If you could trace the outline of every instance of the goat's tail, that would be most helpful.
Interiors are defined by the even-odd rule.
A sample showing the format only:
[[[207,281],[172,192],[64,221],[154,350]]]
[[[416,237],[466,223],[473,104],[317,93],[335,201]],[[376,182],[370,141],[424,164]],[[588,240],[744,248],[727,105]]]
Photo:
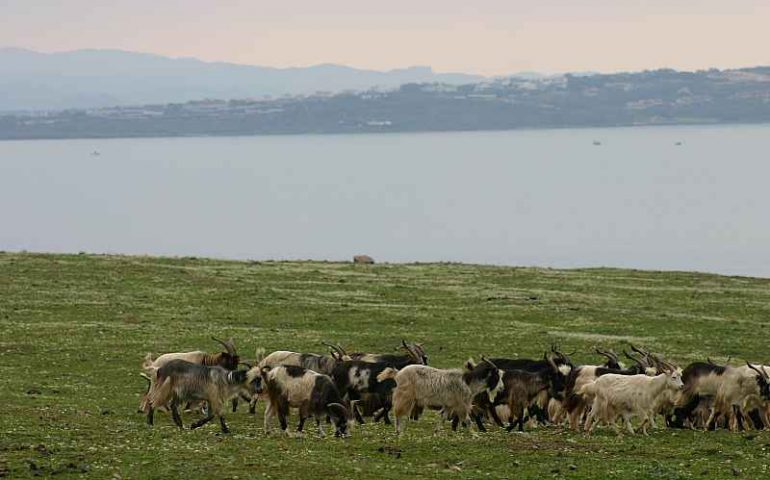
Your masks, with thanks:
[[[576,392],[577,394],[587,398],[594,398],[598,390],[597,382],[593,381],[584,385]]]
[[[266,356],[266,349],[262,347],[257,347],[255,353],[255,365],[258,365]]]
[[[381,373],[377,375],[377,380],[378,382],[382,382],[389,379],[395,379],[396,375],[399,371],[395,368],[391,367],[386,367]]]
[[[151,353],[148,352],[145,356],[142,365],[142,369],[146,371],[152,367],[154,360]]]

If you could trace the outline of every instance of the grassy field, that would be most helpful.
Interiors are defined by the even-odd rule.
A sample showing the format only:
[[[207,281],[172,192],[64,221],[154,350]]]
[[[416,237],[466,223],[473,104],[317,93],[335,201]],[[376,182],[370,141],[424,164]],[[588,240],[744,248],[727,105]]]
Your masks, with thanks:
[[[15,478],[55,475],[59,478],[356,478],[704,478],[761,477],[770,463],[770,434],[656,430],[647,438],[602,431],[590,438],[555,427],[541,428],[524,434],[468,430],[435,434],[432,415],[408,426],[406,435],[398,440],[389,426],[370,424],[355,428],[351,439],[290,438],[262,433],[262,408],[254,418],[243,409],[227,418],[233,434],[221,436],[216,422],[196,431],[179,431],[165,414],[159,414],[153,429],[136,410],[144,382],[137,374],[144,353],[218,348],[209,336],[234,336],[242,356],[253,356],[255,348],[323,351],[321,340],[339,342],[350,350],[391,351],[402,338],[424,342],[433,366],[458,368],[468,356],[538,356],[555,341],[581,362],[597,362],[592,346],[622,348],[629,339],[682,364],[706,358],[767,360],[767,332],[770,315],[770,280],[698,274],[601,269],[560,270],[441,264],[360,266],[351,264],[304,262],[248,262],[111,256],[16,254],[0,253],[0,476]],[[182,414],[187,426],[193,415]]]

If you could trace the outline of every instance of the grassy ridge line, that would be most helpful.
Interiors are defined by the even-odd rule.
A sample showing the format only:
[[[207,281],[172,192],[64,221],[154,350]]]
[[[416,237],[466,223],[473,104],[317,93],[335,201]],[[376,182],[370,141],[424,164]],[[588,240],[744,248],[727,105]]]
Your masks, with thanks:
[[[446,264],[366,265],[320,262],[238,262],[201,259],[78,255],[0,254],[0,374],[4,380],[0,400],[7,410],[0,418],[0,472],[4,463],[16,477],[55,472],[64,477],[86,475],[104,479],[116,473],[126,478],[160,478],[216,472],[225,478],[265,475],[304,478],[359,478],[444,477],[449,471],[459,478],[564,476],[570,478],[668,478],[730,475],[734,465],[744,473],[763,473],[770,437],[763,432],[749,441],[739,434],[657,431],[650,440],[625,437],[620,442],[609,431],[590,439],[549,427],[524,436],[494,432],[480,436],[470,431],[433,437],[433,418],[408,425],[406,438],[396,441],[390,428],[374,424],[355,429],[350,441],[263,437],[261,412],[254,418],[240,412],[229,417],[234,436],[221,437],[215,427],[179,433],[162,417],[151,431],[134,412],[143,383],[136,373],[143,353],[217,348],[208,337],[233,335],[243,355],[252,356],[255,348],[322,351],[321,340],[338,341],[348,348],[371,351],[389,351],[403,338],[424,341],[433,366],[455,367],[471,355],[535,356],[556,341],[583,363],[596,361],[590,350],[595,344],[620,349],[626,340],[636,341],[683,364],[707,356],[767,360],[765,339],[770,302],[770,280],[676,272],[651,272],[608,269],[559,270]],[[40,443],[48,453],[30,449]]]

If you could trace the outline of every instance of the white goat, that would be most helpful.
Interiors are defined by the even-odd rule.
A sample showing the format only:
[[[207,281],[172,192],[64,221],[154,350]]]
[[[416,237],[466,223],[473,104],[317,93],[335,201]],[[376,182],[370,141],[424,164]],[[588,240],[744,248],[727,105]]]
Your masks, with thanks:
[[[634,433],[630,418],[637,417],[642,418],[641,430],[646,436],[648,423],[654,425],[655,409],[659,407],[660,398],[668,390],[678,391],[684,386],[679,371],[669,371],[653,377],[644,374],[630,375],[607,374],[600,377],[593,382],[582,387],[579,393],[593,397],[593,403],[591,411],[586,422],[586,430],[591,433],[599,421],[614,425],[617,431],[616,419],[622,417],[629,432]]]

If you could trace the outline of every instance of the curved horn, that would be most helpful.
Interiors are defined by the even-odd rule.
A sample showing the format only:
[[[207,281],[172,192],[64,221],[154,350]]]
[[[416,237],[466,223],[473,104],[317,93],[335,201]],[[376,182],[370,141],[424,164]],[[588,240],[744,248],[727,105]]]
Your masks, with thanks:
[[[343,359],[341,358],[346,355],[338,345],[333,344],[323,341],[321,343],[326,346],[330,348],[332,356],[339,360]],[[339,356],[339,357],[335,356],[335,352]]]
[[[217,338],[212,336],[211,339],[221,344],[223,347],[229,354],[234,355],[235,353],[234,345],[232,343],[232,338],[227,342],[225,342]]]
[[[415,362],[419,363],[423,362],[421,357],[406,341],[402,339],[402,344],[404,349],[405,349]]]
[[[490,360],[485,356],[482,355],[481,358],[482,361],[487,363],[488,364],[492,367],[499,370],[499,368]]]
[[[753,370],[764,379],[767,380],[768,378],[766,372],[760,370],[751,364],[750,362],[746,361],[747,366]]]

